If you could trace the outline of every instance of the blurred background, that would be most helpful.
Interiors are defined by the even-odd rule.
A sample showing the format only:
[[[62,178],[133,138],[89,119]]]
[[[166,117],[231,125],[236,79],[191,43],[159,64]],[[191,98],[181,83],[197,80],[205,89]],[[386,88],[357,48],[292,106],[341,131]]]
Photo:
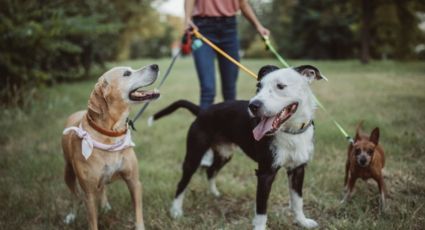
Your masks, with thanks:
[[[311,64],[318,67],[330,81],[312,84],[314,92],[331,114],[318,109],[315,119],[315,156],[306,173],[304,192],[306,214],[317,220],[322,229],[401,229],[423,230],[425,225],[425,118],[425,0],[249,0],[262,23],[271,30],[271,42],[291,65]],[[162,75],[170,63],[172,54],[179,46],[183,32],[183,0],[0,0],[0,208],[0,229],[87,229],[85,209],[81,207],[75,224],[66,225],[63,221],[71,206],[71,195],[63,180],[63,160],[60,140],[65,121],[70,114],[87,107],[87,101],[97,79],[104,71],[115,66],[130,66],[135,69],[154,63],[159,65]],[[216,180],[223,197],[214,200],[208,192],[204,173],[200,170],[191,183],[184,206],[186,216],[177,222],[171,219],[167,211],[172,200],[184,156],[187,130],[194,118],[186,111],[179,111],[150,127],[146,124],[147,118],[176,99],[184,98],[196,102],[200,99],[192,57],[183,57],[176,62],[169,77],[161,89],[161,99],[151,104],[136,124],[137,131],[132,136],[139,161],[141,181],[144,187],[143,197],[146,228],[182,230],[193,229],[251,229],[256,183],[254,172],[257,165],[237,150],[230,167],[226,167]],[[378,211],[379,199],[376,184],[358,182],[355,196],[350,204],[341,206],[347,145],[344,137],[334,125],[331,119],[336,119],[352,136],[358,122],[364,119],[367,133],[375,127],[380,126],[382,143],[386,152],[386,168],[385,179],[390,193],[388,212],[382,214]],[[238,16],[239,36],[241,44],[242,63],[255,72],[266,64],[280,65],[245,18]],[[107,187],[113,210],[99,216],[100,229],[134,229],[130,195],[121,182]],[[270,197],[268,229],[299,229],[285,211],[289,198],[285,172],[281,170]],[[255,92],[255,81],[241,71],[238,83],[238,98],[248,100]],[[139,110],[140,105],[132,110],[131,118]],[[223,100],[218,92],[216,102]]]
[[[23,99],[36,92],[36,88],[52,85],[59,82],[80,80],[95,76],[105,69],[106,62],[145,58],[157,58],[170,57],[172,50],[178,48],[183,31],[183,0],[75,0],[71,1],[61,0],[1,0],[0,6],[0,102],[4,105],[17,105],[26,103]],[[425,1],[415,0],[267,0],[259,1],[249,0],[262,23],[271,30],[271,35],[278,50],[284,57],[294,59],[357,59],[366,65],[371,59],[408,61],[425,59]],[[264,58],[271,57],[260,38],[252,27],[244,18],[239,18],[239,32],[242,58]]]

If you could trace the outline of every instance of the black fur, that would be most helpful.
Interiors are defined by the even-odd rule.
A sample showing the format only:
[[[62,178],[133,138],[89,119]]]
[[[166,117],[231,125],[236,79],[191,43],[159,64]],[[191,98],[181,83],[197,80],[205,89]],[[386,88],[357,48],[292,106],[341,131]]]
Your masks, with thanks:
[[[256,170],[257,180],[257,193],[256,204],[257,214],[266,214],[267,208],[267,202],[275,176],[279,169],[273,167],[274,151],[275,147],[272,146],[273,136],[265,136],[260,141],[256,141],[253,136],[252,131],[259,121],[249,115],[248,108],[248,101],[231,101],[215,104],[206,109],[201,111],[197,105],[185,100],[180,100],[163,109],[155,114],[153,118],[158,119],[169,114],[180,107],[189,109],[193,114],[198,115],[188,131],[187,142],[187,150],[183,165],[183,175],[178,185],[175,197],[179,196],[185,189],[193,175],[199,166],[202,158],[204,154],[211,146],[228,143],[232,143],[237,145],[252,159],[258,163],[258,169]],[[231,158],[222,158],[219,153],[215,152],[213,164],[207,170],[207,174],[208,178],[215,176],[218,172]],[[298,179],[292,184],[297,185],[296,191],[299,190],[298,185],[302,185],[302,181],[304,174],[297,170],[293,177]]]
[[[260,81],[266,74],[267,76],[267,74],[279,69],[277,66],[271,65],[266,65],[264,66],[259,70],[258,75],[258,79],[256,80]]]

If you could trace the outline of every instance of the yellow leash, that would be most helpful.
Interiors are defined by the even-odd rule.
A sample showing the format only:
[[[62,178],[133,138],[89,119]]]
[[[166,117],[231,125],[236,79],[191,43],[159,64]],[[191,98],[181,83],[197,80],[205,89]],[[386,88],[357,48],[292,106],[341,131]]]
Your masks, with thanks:
[[[247,73],[249,75],[255,79],[257,79],[257,75],[253,72],[244,66],[239,62],[230,56],[221,49],[218,47],[196,30],[193,30],[195,37],[200,39],[205,43],[207,44],[223,56],[236,65],[241,69]]]

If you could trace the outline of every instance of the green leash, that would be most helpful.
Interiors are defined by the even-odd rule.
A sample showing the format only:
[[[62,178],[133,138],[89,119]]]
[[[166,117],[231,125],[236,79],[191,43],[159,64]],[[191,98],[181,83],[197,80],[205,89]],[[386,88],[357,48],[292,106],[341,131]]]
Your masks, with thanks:
[[[353,138],[350,136],[348,134],[343,128],[329,112],[319,100],[313,95],[315,101],[320,108],[327,113],[332,121],[339,130],[344,136],[349,143],[353,144],[354,142]],[[266,46],[275,56],[281,63],[284,67],[289,68],[290,68],[290,66],[282,57],[276,50],[271,43],[269,37],[267,36],[263,36],[263,39]]]

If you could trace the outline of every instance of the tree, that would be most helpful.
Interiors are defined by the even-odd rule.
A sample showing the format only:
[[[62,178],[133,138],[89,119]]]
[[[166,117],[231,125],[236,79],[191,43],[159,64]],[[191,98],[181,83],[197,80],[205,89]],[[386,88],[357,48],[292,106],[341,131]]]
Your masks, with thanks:
[[[117,38],[116,32],[120,27],[120,23],[113,13],[113,6],[107,0],[91,1],[78,0],[74,1],[51,1],[47,2],[34,0],[27,0],[24,5],[21,1],[3,0],[0,4],[0,71],[2,75],[0,79],[0,104],[13,102],[22,103],[22,99],[33,97],[27,93],[34,91],[30,90],[42,84],[88,76],[93,65],[102,65],[104,61],[112,57],[115,50],[114,42]]]

